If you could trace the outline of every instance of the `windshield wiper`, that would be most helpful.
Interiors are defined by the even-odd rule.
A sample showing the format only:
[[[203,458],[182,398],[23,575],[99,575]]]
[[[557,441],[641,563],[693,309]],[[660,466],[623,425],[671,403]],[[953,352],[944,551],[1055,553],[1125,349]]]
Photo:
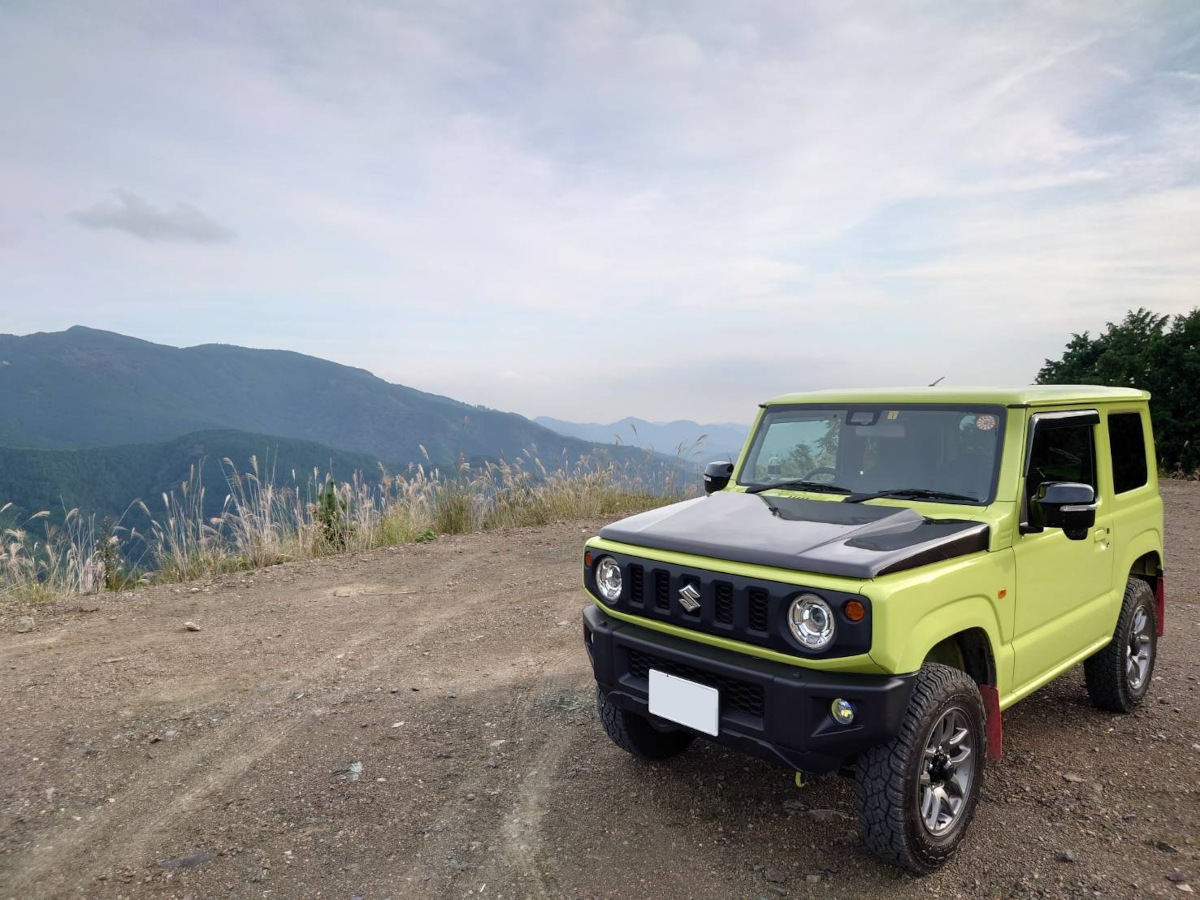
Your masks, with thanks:
[[[755,485],[746,490],[746,494],[756,494],[768,490],[778,489],[793,490],[804,490],[816,492],[851,494],[850,489],[838,485],[799,479],[772,483]]]
[[[936,500],[979,502],[978,497],[944,491],[922,488],[895,488],[869,492],[852,494],[842,502],[851,503],[859,503],[867,500],[884,497],[889,497]]]

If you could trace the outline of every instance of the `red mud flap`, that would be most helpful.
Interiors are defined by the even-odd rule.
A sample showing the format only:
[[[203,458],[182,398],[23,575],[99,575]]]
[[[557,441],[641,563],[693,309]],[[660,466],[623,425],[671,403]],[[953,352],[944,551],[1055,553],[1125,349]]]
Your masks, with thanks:
[[[1002,759],[1003,747],[1002,715],[1000,707],[998,691],[994,685],[980,684],[979,689],[986,716],[987,746],[987,759],[996,760]]]
[[[1156,626],[1157,637],[1161,637],[1164,633],[1165,615],[1165,574],[1159,574],[1156,579],[1155,590],[1155,604]]]

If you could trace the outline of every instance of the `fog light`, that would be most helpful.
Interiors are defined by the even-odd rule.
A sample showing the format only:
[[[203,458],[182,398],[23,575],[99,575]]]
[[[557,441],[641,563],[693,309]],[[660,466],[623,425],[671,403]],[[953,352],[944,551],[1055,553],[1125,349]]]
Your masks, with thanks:
[[[831,714],[834,720],[840,724],[844,725],[848,725],[853,722],[855,715],[854,707],[850,701],[840,698],[833,700],[831,707]]]

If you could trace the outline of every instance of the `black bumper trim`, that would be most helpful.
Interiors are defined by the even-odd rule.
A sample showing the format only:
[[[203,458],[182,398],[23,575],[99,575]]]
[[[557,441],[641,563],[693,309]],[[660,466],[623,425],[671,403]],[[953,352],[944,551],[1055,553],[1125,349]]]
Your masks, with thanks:
[[[888,740],[900,730],[915,675],[878,675],[826,672],[778,663],[682,639],[610,617],[594,604],[583,610],[584,638],[599,689],[619,706],[648,717],[648,683],[644,673],[647,658],[659,660],[662,668],[716,687],[723,693],[717,737],[701,736],[746,753],[811,773],[834,771],[859,752]],[[832,700],[841,697],[855,704],[855,721],[847,727],[835,723],[828,711]]]

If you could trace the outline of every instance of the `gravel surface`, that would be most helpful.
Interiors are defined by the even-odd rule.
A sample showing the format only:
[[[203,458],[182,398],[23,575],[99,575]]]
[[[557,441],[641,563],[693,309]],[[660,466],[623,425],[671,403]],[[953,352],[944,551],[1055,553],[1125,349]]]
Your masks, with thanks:
[[[833,776],[797,791],[791,773],[703,744],[668,764],[642,765],[608,744],[594,716],[590,675],[580,637],[579,548],[600,522],[437,539],[432,543],[289,565],[214,581],[0,613],[0,897],[85,896],[444,897],[665,897],[1184,896],[1200,886],[1200,484],[1165,483],[1168,517],[1168,620],[1149,700],[1131,717],[1102,713],[1089,707],[1078,668],[1005,713],[1005,760],[988,766],[980,811],[956,859],[936,875],[919,880],[875,862],[857,843],[850,782]]]

